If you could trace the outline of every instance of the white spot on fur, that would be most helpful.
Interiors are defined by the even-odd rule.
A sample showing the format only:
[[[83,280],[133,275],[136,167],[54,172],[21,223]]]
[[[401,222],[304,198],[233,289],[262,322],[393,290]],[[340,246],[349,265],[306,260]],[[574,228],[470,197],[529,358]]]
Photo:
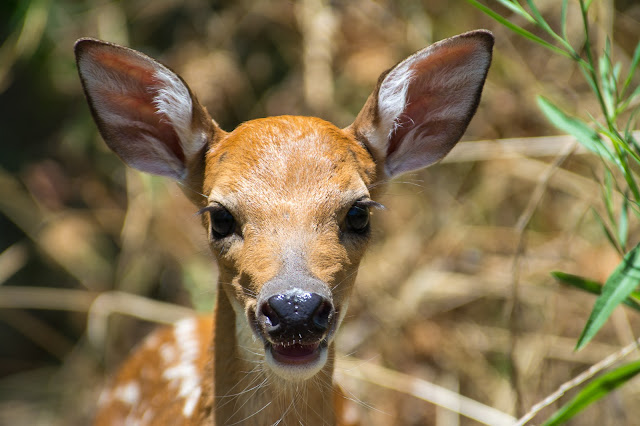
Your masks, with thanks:
[[[113,390],[113,398],[131,406],[136,406],[140,399],[140,388],[137,382],[132,381],[125,384],[121,385],[117,387]]]
[[[112,400],[112,395],[110,389],[106,389],[101,392],[98,402],[98,406],[101,407],[111,402]]]
[[[201,387],[199,386],[193,390],[187,397],[183,409],[183,415],[188,418],[191,417],[199,399],[201,394]]]
[[[171,343],[165,343],[159,348],[160,355],[163,361],[166,365],[169,365],[175,361],[176,357],[176,350],[175,346]]]
[[[157,333],[152,333],[146,340],[144,344],[145,347],[149,349],[153,349],[153,348],[157,347],[160,342],[160,339]]]
[[[200,344],[196,332],[196,320],[192,318],[188,318],[180,321],[174,325],[174,338],[176,342],[176,347],[178,355],[177,362],[163,372],[163,378],[170,381],[178,387],[178,397],[185,399],[185,404],[183,408],[183,414],[187,417],[191,416],[200,396],[201,390],[200,385],[201,377],[196,365],[199,353]]]

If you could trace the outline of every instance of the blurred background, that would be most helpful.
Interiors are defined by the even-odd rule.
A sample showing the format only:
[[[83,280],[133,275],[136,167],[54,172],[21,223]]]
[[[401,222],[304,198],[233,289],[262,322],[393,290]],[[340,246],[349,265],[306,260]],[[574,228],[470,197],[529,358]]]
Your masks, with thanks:
[[[564,138],[537,138],[559,134],[544,120],[534,100],[541,93],[580,117],[598,113],[594,98],[571,63],[513,35],[464,1],[178,0],[3,0],[0,9],[0,425],[84,425],[90,421],[103,379],[158,321],[171,321],[191,309],[210,312],[217,271],[195,212],[175,183],[126,169],[101,141],[82,95],[73,57],[74,40],[88,36],[123,44],[151,55],[181,74],[219,124],[228,131],[244,120],[278,114],[317,115],[344,127],[352,121],[382,72],[413,52],[437,40],[476,28],[489,28],[496,36],[494,60],[478,111],[459,147],[446,162],[396,180],[381,200],[388,209],[375,213],[375,240],[362,265],[348,316],[338,336],[340,365],[337,372],[365,425],[479,424],[407,394],[414,378],[431,382],[517,417],[566,381],[633,340],[639,317],[621,307],[589,346],[577,354],[572,350],[595,300],[593,296],[557,284],[548,273],[559,269],[603,281],[620,261],[590,209],[601,210],[602,164]],[[640,36],[640,4],[634,0],[600,0],[592,5],[593,37],[600,46],[610,33],[615,58],[626,67]],[[640,381],[635,380],[588,409],[573,425],[625,425],[640,417]],[[399,372],[400,390],[387,389],[377,366]],[[568,32],[580,44],[579,13],[571,4]],[[561,1],[537,1],[545,16],[558,18]],[[637,243],[640,231],[632,227],[630,240]],[[493,1],[485,2],[509,15]]]

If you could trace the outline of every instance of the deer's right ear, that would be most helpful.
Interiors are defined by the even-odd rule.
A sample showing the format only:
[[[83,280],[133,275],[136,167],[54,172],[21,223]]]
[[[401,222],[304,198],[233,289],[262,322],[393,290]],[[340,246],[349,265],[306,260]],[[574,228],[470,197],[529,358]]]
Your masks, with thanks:
[[[75,54],[81,81],[95,121],[105,142],[127,164],[139,170],[169,177],[183,182],[196,161],[204,161],[203,149],[209,143],[224,133],[213,121],[179,76],[169,69],[146,55],[130,49],[94,39],[79,39],[75,45]]]
[[[381,75],[377,86],[354,122],[348,129],[369,149],[378,165],[380,179],[389,178],[404,172],[428,166],[442,159],[460,139],[476,110],[491,60],[493,37],[489,31],[477,30],[443,40],[416,53]]]

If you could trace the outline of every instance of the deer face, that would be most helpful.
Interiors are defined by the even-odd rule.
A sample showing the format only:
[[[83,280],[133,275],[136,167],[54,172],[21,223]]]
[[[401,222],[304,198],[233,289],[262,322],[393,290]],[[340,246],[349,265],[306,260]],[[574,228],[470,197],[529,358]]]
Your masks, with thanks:
[[[281,377],[309,378],[323,367],[327,358],[327,348],[344,316],[359,263],[370,237],[369,210],[379,205],[371,200],[368,188],[375,178],[375,163],[365,147],[350,134],[321,119],[285,116],[245,123],[214,146],[207,154],[203,193],[208,196],[207,205],[202,211],[213,254],[218,258],[223,286],[234,306],[238,321],[247,321],[253,334],[262,345],[268,365]]]

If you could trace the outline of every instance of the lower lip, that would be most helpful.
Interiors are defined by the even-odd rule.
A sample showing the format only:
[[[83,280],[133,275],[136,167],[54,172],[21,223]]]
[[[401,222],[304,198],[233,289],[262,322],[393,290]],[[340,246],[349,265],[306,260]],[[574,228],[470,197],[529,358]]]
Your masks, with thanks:
[[[313,363],[313,362],[318,360],[321,351],[321,347],[319,343],[303,345],[296,344],[289,346],[277,345],[271,344],[269,347],[270,352],[274,360],[282,364],[289,365],[301,365]]]

